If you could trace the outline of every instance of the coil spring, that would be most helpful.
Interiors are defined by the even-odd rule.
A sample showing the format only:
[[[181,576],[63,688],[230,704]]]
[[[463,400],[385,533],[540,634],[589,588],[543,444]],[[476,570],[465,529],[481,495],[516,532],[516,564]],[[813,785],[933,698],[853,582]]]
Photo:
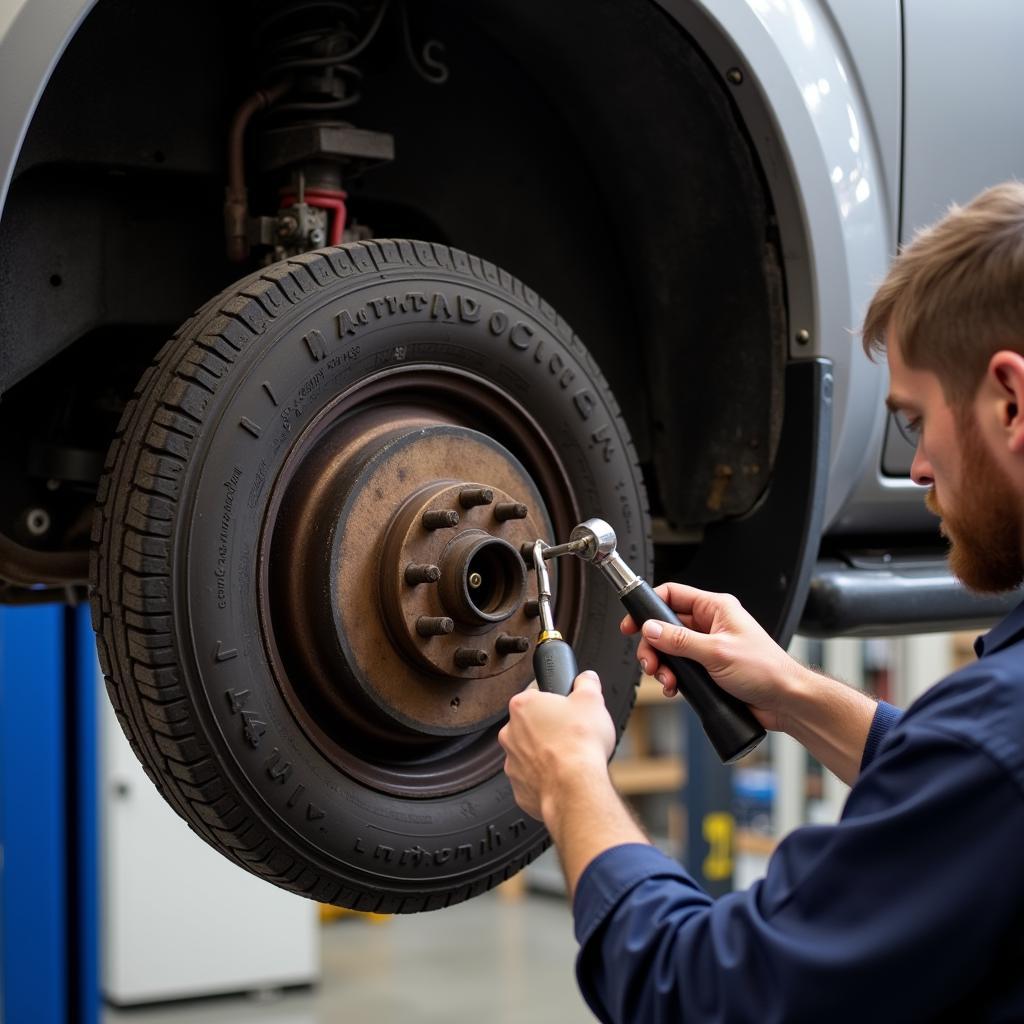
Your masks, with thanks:
[[[276,3],[266,9],[256,28],[255,50],[261,62],[264,81],[270,83],[289,76],[296,82],[288,99],[275,105],[275,113],[308,114],[328,114],[354,105],[360,101],[362,73],[352,62],[365,51],[379,31],[392,0],[377,0],[372,5],[347,3],[342,0],[301,0],[291,3]]]
[[[361,99],[362,72],[353,62],[364,53],[380,32],[392,0],[298,0],[290,3],[277,2],[266,5],[255,30],[255,49],[261,64],[263,80],[268,84],[290,76],[296,83],[286,100],[275,104],[274,114],[324,115],[353,106]],[[441,84],[448,79],[448,69],[438,60],[443,46],[437,39],[429,39],[416,51],[404,0],[399,0],[403,43],[409,62],[418,75],[432,84]]]

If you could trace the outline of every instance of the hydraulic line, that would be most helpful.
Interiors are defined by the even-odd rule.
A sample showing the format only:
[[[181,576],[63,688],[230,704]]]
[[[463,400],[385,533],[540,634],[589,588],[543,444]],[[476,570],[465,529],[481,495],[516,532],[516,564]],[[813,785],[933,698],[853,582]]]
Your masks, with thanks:
[[[290,80],[284,80],[265,90],[258,90],[240,106],[231,123],[228,146],[228,183],[226,188],[224,212],[227,258],[233,262],[243,262],[249,254],[248,229],[248,198],[245,180],[244,161],[244,142],[247,125],[254,114],[269,107],[288,91],[291,85]]]

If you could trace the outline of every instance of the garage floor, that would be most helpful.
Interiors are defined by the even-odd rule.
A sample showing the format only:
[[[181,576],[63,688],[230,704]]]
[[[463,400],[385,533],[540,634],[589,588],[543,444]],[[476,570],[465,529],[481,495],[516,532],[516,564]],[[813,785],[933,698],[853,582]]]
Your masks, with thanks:
[[[573,972],[576,948],[568,906],[561,898],[530,894],[511,904],[491,893],[446,911],[388,919],[376,924],[362,918],[346,918],[323,926],[323,979],[317,989],[220,998],[121,1010],[105,1009],[102,1024],[405,1024],[581,1024],[594,1021],[578,993]]]

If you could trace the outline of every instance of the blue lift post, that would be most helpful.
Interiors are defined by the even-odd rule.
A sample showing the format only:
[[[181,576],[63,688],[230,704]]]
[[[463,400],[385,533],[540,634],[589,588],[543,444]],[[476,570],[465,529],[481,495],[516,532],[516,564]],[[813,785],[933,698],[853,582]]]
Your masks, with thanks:
[[[0,608],[0,836],[3,857],[0,875],[0,935],[2,1019],[10,1024],[29,1020],[36,1024],[96,1024],[99,1014],[98,971],[98,884],[96,655],[86,607],[40,606]]]

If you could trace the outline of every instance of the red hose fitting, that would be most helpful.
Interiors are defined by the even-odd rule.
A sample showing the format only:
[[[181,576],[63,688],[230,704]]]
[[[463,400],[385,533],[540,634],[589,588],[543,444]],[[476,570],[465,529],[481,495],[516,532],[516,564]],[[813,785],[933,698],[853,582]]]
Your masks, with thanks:
[[[348,193],[339,189],[307,188],[304,192],[304,200],[309,206],[327,210],[332,215],[329,219],[330,228],[328,242],[333,246],[341,244],[347,217],[346,199]],[[289,191],[282,194],[282,207],[286,208],[296,204],[298,200],[296,193]]]

